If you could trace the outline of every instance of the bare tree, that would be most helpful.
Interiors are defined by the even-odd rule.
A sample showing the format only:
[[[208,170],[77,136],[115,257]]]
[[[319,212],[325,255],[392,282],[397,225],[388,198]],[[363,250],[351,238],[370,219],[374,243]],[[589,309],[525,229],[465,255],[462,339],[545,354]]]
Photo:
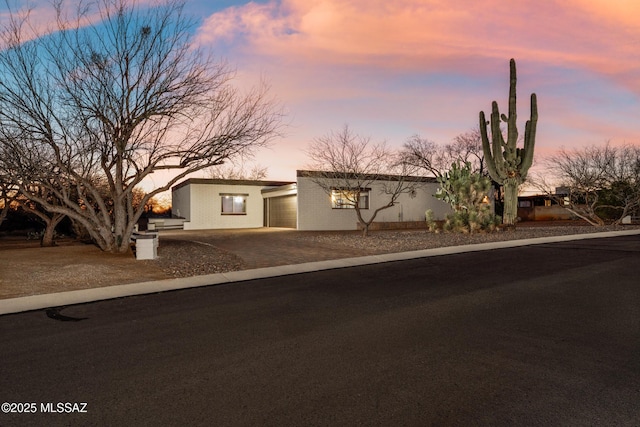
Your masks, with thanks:
[[[0,226],[4,222],[11,208],[11,205],[15,197],[15,191],[13,188],[13,186],[6,181],[0,175]]]
[[[608,143],[603,146],[592,146],[577,150],[562,149],[545,159],[545,176],[538,175],[535,180],[536,186],[544,190],[562,206],[573,214],[595,226],[604,226],[607,215],[615,217],[615,223],[619,223],[622,218],[640,209],[640,147],[629,145],[615,147]],[[549,178],[555,179],[556,186],[563,189],[558,193],[549,191]]]
[[[267,176],[268,168],[255,163],[249,167],[245,162],[235,163],[237,162],[229,162],[222,165],[210,168],[209,174],[211,179],[226,179],[249,180],[264,180]]]
[[[0,161],[11,170],[17,186],[25,193],[32,183],[50,191],[62,204],[53,204],[34,193],[29,197],[51,212],[64,214],[83,225],[97,245],[105,251],[124,252],[129,251],[129,237],[148,200],[190,174],[263,146],[279,133],[282,112],[268,95],[266,84],[243,93],[232,85],[234,73],[224,62],[215,61],[192,43],[192,22],[184,15],[184,4],[178,0],[169,0],[147,7],[128,0],[100,0],[95,3],[83,3],[69,15],[62,3],[56,3],[57,20],[49,33],[36,32],[28,14],[12,13],[2,33],[3,46],[0,54],[0,147],[13,155]],[[164,185],[148,192],[136,209],[133,205],[133,190],[145,178],[158,171],[174,171],[173,177]]]
[[[482,145],[482,139],[479,127],[456,136],[451,143],[445,146],[445,150],[452,163],[457,162],[464,164],[469,163],[471,166],[471,172],[479,174],[483,176],[488,176],[488,172],[486,168],[484,155]]]
[[[456,136],[450,144],[439,144],[424,138],[418,135],[414,135],[407,140],[404,145],[401,154],[403,161],[423,171],[432,176],[437,177],[441,176],[449,170],[454,163],[470,164],[473,173],[478,173],[482,175],[488,175],[485,165],[480,132],[478,128]]]
[[[40,241],[41,246],[46,247],[55,246],[55,232],[58,225],[67,215],[57,212],[50,212],[45,209],[36,202],[30,199],[24,194],[19,194],[15,200],[21,209],[28,214],[36,218],[45,225]],[[46,199],[50,204],[55,204],[60,202],[52,199],[56,198],[50,194],[45,187],[30,186],[28,195],[36,195],[40,198]]]
[[[452,161],[445,147],[418,135],[414,135],[405,142],[401,155],[404,162],[424,171],[428,174],[435,177],[441,176],[450,168]]]
[[[11,208],[12,203],[16,195],[15,187],[12,183],[9,175],[7,171],[2,166],[2,162],[0,162],[0,227],[8,215]],[[0,150],[0,157],[3,154]]]
[[[369,138],[354,134],[346,124],[340,132],[332,132],[325,136],[315,139],[311,144],[308,152],[311,162],[310,167],[320,172],[312,176],[314,182],[329,195],[339,192],[340,203],[346,207],[353,208],[364,235],[368,236],[369,228],[379,212],[395,205],[401,194],[413,192],[420,183],[419,179],[412,179],[411,173],[415,172],[415,168],[400,160],[399,156],[388,148],[385,143],[372,144]],[[369,201],[364,199],[365,193],[376,184],[381,184],[381,192],[386,198],[386,203],[372,211],[367,219],[362,209],[366,209]]]

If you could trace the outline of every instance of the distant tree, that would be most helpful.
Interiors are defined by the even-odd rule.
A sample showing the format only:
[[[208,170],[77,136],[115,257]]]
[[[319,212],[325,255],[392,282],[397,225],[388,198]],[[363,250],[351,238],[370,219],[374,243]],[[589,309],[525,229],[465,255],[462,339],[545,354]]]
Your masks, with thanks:
[[[5,163],[8,158],[12,157],[12,153],[6,152],[0,144],[0,226],[12,211],[19,216],[30,220],[34,218],[45,226],[41,239],[41,246],[54,246],[53,237],[56,225],[66,216],[62,214],[51,214],[36,203],[31,200],[20,191],[12,174],[13,170],[7,168]],[[39,192],[43,190],[32,187],[29,189]]]
[[[59,204],[60,202],[55,195],[48,191],[47,187],[31,185],[26,195],[21,193],[16,196],[15,201],[22,210],[29,215],[38,219],[44,226],[40,240],[41,246],[46,247],[55,246],[55,240],[56,228],[66,216],[64,213],[49,211],[44,208],[37,202],[28,197],[36,194],[38,199],[43,199],[52,205]]]
[[[264,180],[267,176],[268,168],[257,164],[251,165],[249,169],[247,169],[247,164],[243,162],[238,163],[234,162],[231,162],[210,168],[210,177],[213,179],[224,179],[247,180]]]
[[[190,174],[247,153],[266,144],[279,133],[282,116],[279,107],[269,98],[267,85],[242,93],[231,84],[235,73],[223,62],[214,60],[193,44],[192,22],[184,15],[184,2],[177,0],[168,0],[151,5],[133,0],[103,0],[98,2],[81,2],[75,12],[68,12],[61,1],[55,3],[56,18],[51,32],[39,32],[28,13],[10,12],[0,40],[0,150],[12,156],[0,156],[0,168],[10,169],[16,186],[32,200],[51,213],[65,214],[83,227],[99,247],[106,251],[120,253],[129,251],[129,238],[148,200]],[[166,184],[148,191],[136,208],[133,203],[133,190],[147,177],[158,171],[175,171]],[[62,204],[54,204],[38,193],[28,194],[31,185],[44,189]]]
[[[480,130],[477,128],[456,136],[453,141],[447,144],[439,144],[417,135],[410,137],[405,143],[401,152],[402,159],[407,163],[425,172],[431,176],[437,177],[442,175],[448,171],[453,163],[469,163],[473,173],[478,173],[482,175],[488,175],[485,164]]]
[[[479,127],[462,134],[457,135],[451,143],[445,146],[446,151],[452,163],[456,162],[462,164],[470,163],[470,172],[484,176],[489,176],[488,170],[486,169],[485,160],[482,144],[482,137]]]
[[[164,193],[155,196],[148,201],[149,211],[157,215],[162,215],[171,214],[171,194]]]
[[[581,149],[570,150],[562,149],[545,159],[545,176],[537,176],[535,182],[537,187],[544,190],[563,207],[578,217],[595,226],[603,226],[610,217],[617,224],[626,216],[640,210],[640,147],[629,145],[614,147],[609,142],[602,146],[592,146]],[[549,178],[555,180],[556,186],[562,190],[557,193],[550,190]]]
[[[340,202],[345,206],[352,207],[365,237],[368,235],[370,226],[379,212],[395,205],[401,194],[412,193],[420,182],[409,178],[416,169],[401,161],[398,155],[388,148],[385,143],[371,143],[370,138],[354,134],[346,124],[339,132],[332,132],[325,136],[316,139],[312,142],[308,151],[311,162],[310,167],[320,172],[312,180],[330,196],[339,191]],[[363,199],[365,189],[373,186],[373,184],[382,184],[381,194],[385,196],[386,203],[365,216],[368,200]],[[391,174],[395,175],[392,179]]]
[[[171,210],[170,197],[171,196],[166,193],[156,195],[149,199],[145,197],[147,193],[140,187],[136,187],[133,192],[133,205],[136,210],[145,199],[146,201],[143,207],[144,214],[150,215],[151,214],[164,214]]]
[[[400,154],[404,162],[415,167],[431,176],[436,177],[441,176],[451,165],[452,159],[445,146],[440,145],[430,140],[423,138],[418,135],[414,135],[406,141]]]
[[[8,215],[11,208],[11,205],[15,197],[15,191],[12,185],[1,173],[0,176],[0,227]]]

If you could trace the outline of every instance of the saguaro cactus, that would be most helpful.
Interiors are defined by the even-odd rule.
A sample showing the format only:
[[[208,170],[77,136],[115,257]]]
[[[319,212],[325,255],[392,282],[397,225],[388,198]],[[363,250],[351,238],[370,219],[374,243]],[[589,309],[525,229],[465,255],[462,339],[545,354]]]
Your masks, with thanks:
[[[517,148],[518,135],[516,105],[516,70],[515,59],[510,59],[510,68],[509,115],[500,114],[497,102],[493,100],[491,118],[491,143],[487,133],[487,122],[483,110],[479,115],[479,120],[484,156],[487,161],[488,170],[493,180],[504,186],[504,204],[503,225],[514,225],[517,218],[517,204],[518,188],[524,181],[531,165],[532,165],[538,116],[536,93],[531,93],[531,118],[525,123],[524,148]],[[507,123],[507,141],[505,142],[500,126],[502,120]]]

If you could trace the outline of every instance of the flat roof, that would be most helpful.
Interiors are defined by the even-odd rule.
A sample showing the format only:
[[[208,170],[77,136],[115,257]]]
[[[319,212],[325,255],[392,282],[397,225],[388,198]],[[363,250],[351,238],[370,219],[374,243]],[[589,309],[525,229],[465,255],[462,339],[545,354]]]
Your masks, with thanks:
[[[190,178],[179,183],[172,187],[172,191],[188,185],[195,184],[239,185],[248,185],[266,187],[278,187],[295,183],[290,181],[279,181],[257,180],[216,179],[196,178]]]
[[[328,171],[297,170],[297,177],[322,178],[326,178],[330,179],[334,178],[349,179],[357,179],[383,181],[400,181],[400,180],[412,182],[420,182],[437,183],[436,177],[418,176],[389,175],[387,174],[367,174],[356,176],[357,175],[344,172]]]
[[[280,191],[293,190],[297,188],[297,183],[289,183],[284,185],[272,188],[267,188],[262,190],[261,193],[265,194],[266,193],[275,192]]]

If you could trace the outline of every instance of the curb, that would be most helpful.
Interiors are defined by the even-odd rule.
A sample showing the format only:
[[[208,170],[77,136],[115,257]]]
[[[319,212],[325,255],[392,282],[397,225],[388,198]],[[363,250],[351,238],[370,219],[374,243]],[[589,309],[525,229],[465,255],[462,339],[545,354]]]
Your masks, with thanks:
[[[320,271],[429,257],[506,248],[591,239],[636,235],[640,235],[640,230],[632,230],[601,232],[577,235],[568,235],[455,246],[387,254],[322,261],[238,271],[182,278],[119,285],[49,294],[45,294],[0,300],[0,315],[9,314],[55,307],[140,295],[207,286]]]

